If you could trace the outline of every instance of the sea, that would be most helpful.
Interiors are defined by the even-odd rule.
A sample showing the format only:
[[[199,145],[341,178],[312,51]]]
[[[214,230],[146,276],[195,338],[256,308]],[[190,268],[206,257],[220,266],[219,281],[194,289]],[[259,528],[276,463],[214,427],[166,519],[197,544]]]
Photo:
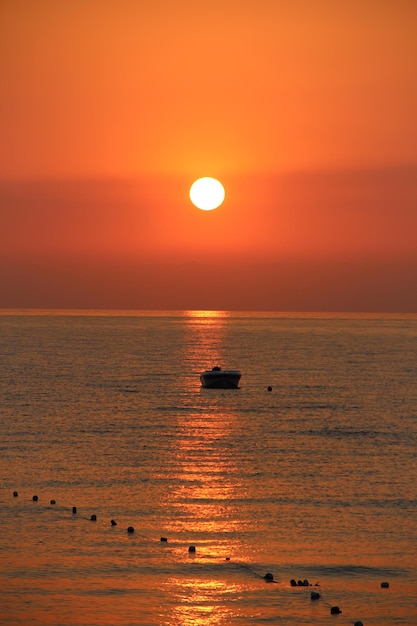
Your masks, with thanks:
[[[215,311],[8,311],[0,313],[0,624],[10,626],[196,626],[313,625],[413,626],[417,625],[417,315],[254,313]],[[239,390],[203,389],[199,372],[216,366],[242,371]]]

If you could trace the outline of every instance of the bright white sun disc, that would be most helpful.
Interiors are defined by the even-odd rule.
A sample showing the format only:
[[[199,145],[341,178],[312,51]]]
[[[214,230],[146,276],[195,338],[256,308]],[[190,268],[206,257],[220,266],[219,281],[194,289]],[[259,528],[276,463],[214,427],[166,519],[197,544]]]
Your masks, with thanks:
[[[211,177],[204,177],[195,181],[190,188],[190,198],[193,204],[199,209],[209,211],[218,208],[224,200],[225,196],[225,191],[223,185],[218,180]]]

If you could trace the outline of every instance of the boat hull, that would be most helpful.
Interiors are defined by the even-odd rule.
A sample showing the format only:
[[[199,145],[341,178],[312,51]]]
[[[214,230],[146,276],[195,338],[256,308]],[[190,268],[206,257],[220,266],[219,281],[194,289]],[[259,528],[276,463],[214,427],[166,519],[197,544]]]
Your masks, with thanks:
[[[240,372],[236,370],[226,370],[222,371],[208,371],[201,373],[200,377],[201,383],[204,388],[219,389],[237,389],[238,387],[241,376]]]

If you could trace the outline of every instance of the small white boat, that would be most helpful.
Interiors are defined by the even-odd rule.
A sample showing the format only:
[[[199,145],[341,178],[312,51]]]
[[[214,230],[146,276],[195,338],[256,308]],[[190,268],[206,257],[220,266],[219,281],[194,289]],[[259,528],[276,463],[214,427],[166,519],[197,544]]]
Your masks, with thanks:
[[[200,378],[203,388],[228,389],[237,389],[241,376],[240,370],[223,370],[217,366],[200,374]]]

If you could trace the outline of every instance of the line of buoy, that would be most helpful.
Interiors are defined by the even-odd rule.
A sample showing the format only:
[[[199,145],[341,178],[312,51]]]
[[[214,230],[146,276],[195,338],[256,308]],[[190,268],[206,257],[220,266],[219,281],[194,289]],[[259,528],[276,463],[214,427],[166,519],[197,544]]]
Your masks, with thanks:
[[[261,576],[255,572],[246,564],[241,564],[241,566],[248,570],[258,577],[263,579],[267,582],[272,583],[276,582],[272,573],[268,572],[263,576]],[[300,580],[291,579],[289,584],[293,587],[310,587],[312,586],[307,579]],[[343,613],[339,606],[335,605],[333,606],[328,603],[326,603],[330,608],[330,615],[337,615]],[[313,590],[310,595],[311,600],[317,600],[321,598],[321,594]],[[191,555],[196,553],[196,546],[192,544],[188,546],[188,551]],[[128,534],[132,534],[136,531],[133,526],[128,526],[127,531]],[[389,582],[383,581],[381,584],[381,588],[389,588]],[[363,622],[360,620],[356,620],[353,626],[363,626]],[[32,495],[32,502],[38,502],[39,498],[38,495]],[[89,520],[96,522],[97,518],[96,514],[92,514]],[[160,542],[168,543],[168,537],[160,537]],[[77,512],[77,507],[73,506],[71,511],[74,516]],[[113,518],[110,522],[111,526],[115,526],[118,524]],[[51,499],[49,504],[55,505],[57,500]],[[13,497],[18,497],[18,491],[13,491]],[[230,561],[230,557],[226,557],[225,561]],[[319,586],[319,582],[317,581],[314,586]],[[149,540],[149,538],[143,535],[139,535],[141,536]],[[269,392],[273,388],[268,388]]]

